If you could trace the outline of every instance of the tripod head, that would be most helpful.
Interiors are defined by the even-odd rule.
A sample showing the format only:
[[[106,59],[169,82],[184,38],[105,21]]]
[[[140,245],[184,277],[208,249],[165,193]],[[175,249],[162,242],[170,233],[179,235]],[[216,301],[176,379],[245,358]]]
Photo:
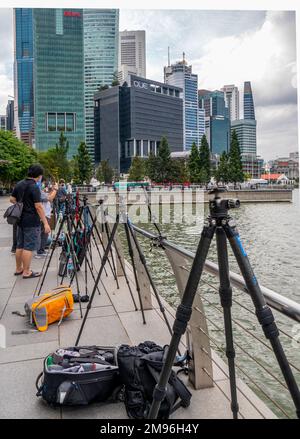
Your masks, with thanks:
[[[216,187],[209,191],[209,194],[214,194],[214,198],[209,201],[209,203],[210,217],[214,219],[220,219],[227,218],[228,216],[228,211],[229,209],[238,208],[240,207],[240,201],[237,199],[222,199],[220,195],[221,193],[225,192],[225,188],[220,187]]]

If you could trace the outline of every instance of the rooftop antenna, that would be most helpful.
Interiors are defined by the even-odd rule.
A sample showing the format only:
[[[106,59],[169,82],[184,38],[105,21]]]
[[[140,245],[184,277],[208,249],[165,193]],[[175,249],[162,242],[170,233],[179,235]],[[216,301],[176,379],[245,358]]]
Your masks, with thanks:
[[[168,66],[170,66],[170,48],[168,45]]]
[[[183,64],[185,64],[185,52],[183,52]]]

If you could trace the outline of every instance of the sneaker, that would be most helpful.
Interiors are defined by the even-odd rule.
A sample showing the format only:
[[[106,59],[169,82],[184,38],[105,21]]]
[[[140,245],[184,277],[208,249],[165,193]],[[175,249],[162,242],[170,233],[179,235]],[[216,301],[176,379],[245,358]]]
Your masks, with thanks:
[[[41,253],[38,253],[34,256],[36,260],[37,259],[41,259],[46,257],[47,255],[47,253],[45,252]]]

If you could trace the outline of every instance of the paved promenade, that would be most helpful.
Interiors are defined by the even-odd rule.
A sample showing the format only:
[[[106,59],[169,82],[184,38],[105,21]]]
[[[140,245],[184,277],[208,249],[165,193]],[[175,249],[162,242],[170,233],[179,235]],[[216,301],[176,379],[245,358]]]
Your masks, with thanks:
[[[36,279],[25,280],[14,276],[14,256],[10,254],[12,229],[3,218],[4,211],[8,205],[8,199],[0,196],[0,322],[6,329],[6,348],[0,348],[0,418],[93,418],[98,419],[127,418],[123,403],[95,404],[82,408],[52,408],[35,396],[35,379],[42,370],[42,361],[46,355],[59,347],[65,347],[74,344],[81,322],[79,306],[75,303],[75,311],[59,326],[53,323],[45,333],[35,332],[19,335],[11,335],[12,330],[32,329],[26,319],[11,313],[15,311],[23,312],[24,302],[32,296],[37,283]],[[81,340],[81,344],[95,344],[109,346],[124,343],[135,344],[147,340],[152,340],[159,344],[169,343],[170,337],[156,302],[153,297],[154,310],[145,311],[146,325],[142,324],[142,317],[140,311],[135,311],[124,277],[119,277],[119,290],[108,266],[107,275],[102,277],[105,288],[99,285],[101,294],[96,294]],[[213,353],[215,359],[214,372],[215,387],[196,391],[188,385],[193,394],[190,407],[186,409],[180,408],[171,416],[175,418],[231,418],[229,396],[229,384],[227,376],[227,366]],[[242,418],[271,418],[275,416],[254,394],[245,384],[239,382],[240,391],[238,395]],[[47,276],[43,292],[58,285],[60,279],[57,275],[58,253],[56,253]],[[33,260],[33,270],[41,270],[44,260]],[[134,291],[134,284],[131,269],[127,264],[127,271]],[[167,306],[168,316],[173,319],[174,311]],[[99,261],[94,250],[95,265],[99,267]],[[81,272],[79,276],[81,288],[84,282]],[[93,287],[90,281],[89,293]]]

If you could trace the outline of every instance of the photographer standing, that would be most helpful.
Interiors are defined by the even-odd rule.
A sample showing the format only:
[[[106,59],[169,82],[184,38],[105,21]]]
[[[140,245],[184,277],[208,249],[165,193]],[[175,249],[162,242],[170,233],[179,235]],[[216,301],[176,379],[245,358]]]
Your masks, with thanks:
[[[46,218],[41,199],[41,192],[36,182],[41,181],[44,170],[39,164],[34,164],[29,167],[27,177],[16,185],[10,198],[11,203],[23,202],[23,209],[17,232],[16,267],[15,276],[23,275],[23,279],[39,277],[41,273],[33,272],[30,268],[32,257],[32,252],[37,249],[39,243],[40,231],[40,222],[43,222],[45,233],[50,233],[50,227]]]

